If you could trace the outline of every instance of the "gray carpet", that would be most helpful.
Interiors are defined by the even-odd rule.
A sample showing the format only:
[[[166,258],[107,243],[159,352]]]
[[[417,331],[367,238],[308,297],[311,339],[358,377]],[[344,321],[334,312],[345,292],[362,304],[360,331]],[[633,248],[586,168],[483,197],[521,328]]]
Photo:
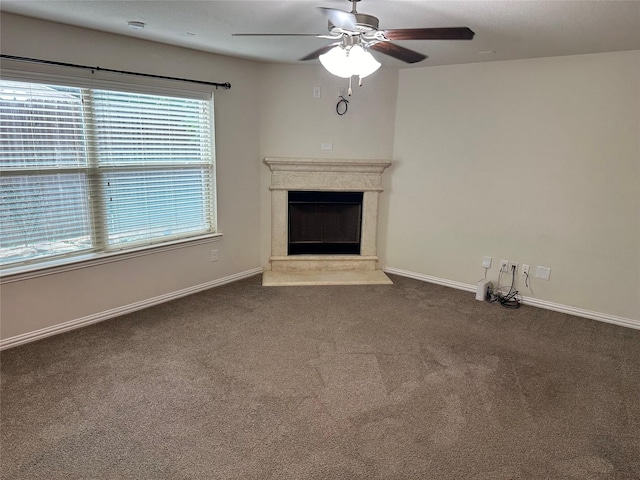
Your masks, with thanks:
[[[640,331],[633,330],[525,306],[515,311],[473,300],[475,295],[396,276],[392,286],[262,287],[260,275],[148,309],[9,350],[1,353],[1,475],[3,479],[387,479],[639,479],[640,475]]]

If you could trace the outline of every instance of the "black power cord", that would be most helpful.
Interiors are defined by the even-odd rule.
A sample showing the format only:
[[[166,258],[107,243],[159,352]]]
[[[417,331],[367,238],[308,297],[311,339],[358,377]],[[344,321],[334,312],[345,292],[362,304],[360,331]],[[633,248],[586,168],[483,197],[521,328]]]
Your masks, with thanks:
[[[340,100],[338,102],[336,106],[336,111],[338,115],[345,115],[348,109],[348,105],[349,101],[347,100],[342,96],[340,96]],[[344,107],[343,111],[341,111],[341,105],[345,106]]]
[[[508,308],[515,309],[519,308],[521,303],[518,297],[518,291],[514,289],[515,282],[516,268],[515,266],[512,266],[512,280],[510,288],[507,294],[502,294],[499,290],[500,286],[494,293],[491,294],[490,303],[500,303],[503,307]],[[502,273],[501,271],[498,280],[498,286],[499,284]]]

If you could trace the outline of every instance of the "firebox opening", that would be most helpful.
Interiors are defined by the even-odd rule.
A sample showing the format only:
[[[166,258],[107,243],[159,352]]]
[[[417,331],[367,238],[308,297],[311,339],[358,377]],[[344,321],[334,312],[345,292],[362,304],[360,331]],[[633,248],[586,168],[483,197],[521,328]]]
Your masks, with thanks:
[[[363,192],[288,191],[288,255],[317,254],[341,254],[360,255]]]

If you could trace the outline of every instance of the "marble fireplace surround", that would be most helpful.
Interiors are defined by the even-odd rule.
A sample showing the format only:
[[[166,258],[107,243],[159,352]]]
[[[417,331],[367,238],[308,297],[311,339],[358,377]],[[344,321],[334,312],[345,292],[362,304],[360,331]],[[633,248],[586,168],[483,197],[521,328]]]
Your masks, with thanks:
[[[270,258],[271,270],[263,273],[263,285],[304,285],[392,283],[381,270],[376,270],[378,261],[377,250],[377,230],[379,197],[382,190],[382,173],[391,164],[391,160],[293,158],[268,157],[263,160],[271,170],[271,254]],[[288,191],[350,191],[363,192],[363,202],[360,255],[287,255],[288,231]]]

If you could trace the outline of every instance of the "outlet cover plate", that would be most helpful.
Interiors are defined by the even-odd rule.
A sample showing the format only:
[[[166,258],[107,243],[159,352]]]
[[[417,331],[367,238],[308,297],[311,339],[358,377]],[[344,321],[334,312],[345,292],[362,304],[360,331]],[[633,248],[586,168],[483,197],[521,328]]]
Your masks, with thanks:
[[[487,256],[483,256],[482,263],[483,268],[491,268],[492,261],[492,257]]]
[[[535,277],[544,280],[549,280],[550,276],[551,268],[539,266],[537,266],[536,271]]]

